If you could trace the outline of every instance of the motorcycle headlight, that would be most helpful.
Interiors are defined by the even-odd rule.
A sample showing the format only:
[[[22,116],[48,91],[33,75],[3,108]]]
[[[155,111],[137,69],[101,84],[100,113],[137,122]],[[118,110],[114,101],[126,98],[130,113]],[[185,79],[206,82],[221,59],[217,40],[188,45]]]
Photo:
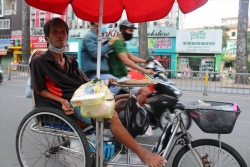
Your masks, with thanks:
[[[182,93],[176,90],[174,92],[177,97],[179,97],[183,94]]]

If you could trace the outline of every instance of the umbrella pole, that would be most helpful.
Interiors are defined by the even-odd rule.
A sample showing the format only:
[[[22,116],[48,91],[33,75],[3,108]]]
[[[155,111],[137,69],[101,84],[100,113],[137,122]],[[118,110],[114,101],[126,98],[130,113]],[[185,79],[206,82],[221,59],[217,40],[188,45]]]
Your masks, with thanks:
[[[96,142],[97,146],[96,149],[96,167],[103,167],[103,155],[104,157],[103,148],[103,139],[104,123],[104,119],[96,119]],[[101,60],[101,56],[102,38],[102,29],[103,11],[103,1],[105,0],[100,0],[100,9],[99,16],[98,33],[98,40],[97,57],[97,73],[96,75],[99,80],[100,78],[100,72]]]
[[[102,39],[102,28],[103,12],[103,1],[105,0],[100,0],[100,8],[99,17],[98,32],[98,43],[97,58],[97,75],[96,75],[99,80],[100,78],[100,73],[101,59],[101,55]]]

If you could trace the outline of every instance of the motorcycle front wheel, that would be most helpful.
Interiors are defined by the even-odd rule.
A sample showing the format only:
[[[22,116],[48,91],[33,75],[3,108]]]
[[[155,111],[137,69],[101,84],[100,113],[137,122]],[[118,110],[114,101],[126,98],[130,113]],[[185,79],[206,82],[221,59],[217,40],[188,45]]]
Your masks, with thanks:
[[[163,112],[160,118],[160,127],[163,131],[163,129],[167,123],[173,123],[173,124],[176,122],[173,122],[174,120],[175,113],[178,111],[181,111],[181,116],[184,124],[186,128],[187,131],[189,129],[191,125],[191,121],[192,121],[190,117],[186,112],[185,110],[179,109],[175,109],[173,113],[172,114],[168,108],[164,113]],[[179,128],[177,132],[177,135],[181,133],[181,129]]]

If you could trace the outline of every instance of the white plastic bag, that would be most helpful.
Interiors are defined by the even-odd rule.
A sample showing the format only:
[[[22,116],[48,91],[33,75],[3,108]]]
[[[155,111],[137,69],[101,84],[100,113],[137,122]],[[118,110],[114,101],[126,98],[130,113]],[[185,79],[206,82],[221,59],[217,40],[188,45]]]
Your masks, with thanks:
[[[96,105],[101,103],[105,101],[105,97],[107,93],[109,90],[106,84],[105,83],[100,81],[96,82],[93,80],[91,81],[86,83],[80,86],[74,93],[72,97],[71,102],[74,107],[78,106],[87,105]]]
[[[28,98],[32,98],[32,89],[30,87],[30,77],[29,77],[26,84],[25,93],[25,97]]]
[[[106,84],[105,81],[101,81],[95,82],[97,81],[93,80],[80,86],[75,92],[71,100],[71,102],[74,107],[79,106],[81,107],[81,114],[83,117],[98,118],[110,118],[113,116],[115,105],[114,95],[111,93],[107,86],[107,82]]]
[[[113,116],[115,105],[114,95],[108,90],[107,96],[105,97],[105,101],[99,104],[95,105],[82,105],[81,108],[81,114],[83,117],[98,118],[111,118]]]

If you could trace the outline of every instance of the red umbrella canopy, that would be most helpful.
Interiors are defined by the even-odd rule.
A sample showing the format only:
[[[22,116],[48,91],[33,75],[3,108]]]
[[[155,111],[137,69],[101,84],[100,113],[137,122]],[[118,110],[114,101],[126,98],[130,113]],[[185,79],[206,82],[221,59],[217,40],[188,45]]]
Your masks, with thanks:
[[[167,15],[171,9],[173,5],[175,0],[104,0],[103,11],[103,23],[110,23],[118,21],[121,17],[123,10],[125,10],[129,21],[134,22],[143,22],[161,19]],[[100,4],[100,0],[25,0],[29,5],[42,10],[47,11],[54,13],[60,14],[64,14],[67,10],[68,5],[71,4],[74,11],[77,16],[83,20],[94,22],[98,22],[99,18]],[[181,11],[185,14],[190,12],[200,7],[205,4],[209,0],[177,0]]]

